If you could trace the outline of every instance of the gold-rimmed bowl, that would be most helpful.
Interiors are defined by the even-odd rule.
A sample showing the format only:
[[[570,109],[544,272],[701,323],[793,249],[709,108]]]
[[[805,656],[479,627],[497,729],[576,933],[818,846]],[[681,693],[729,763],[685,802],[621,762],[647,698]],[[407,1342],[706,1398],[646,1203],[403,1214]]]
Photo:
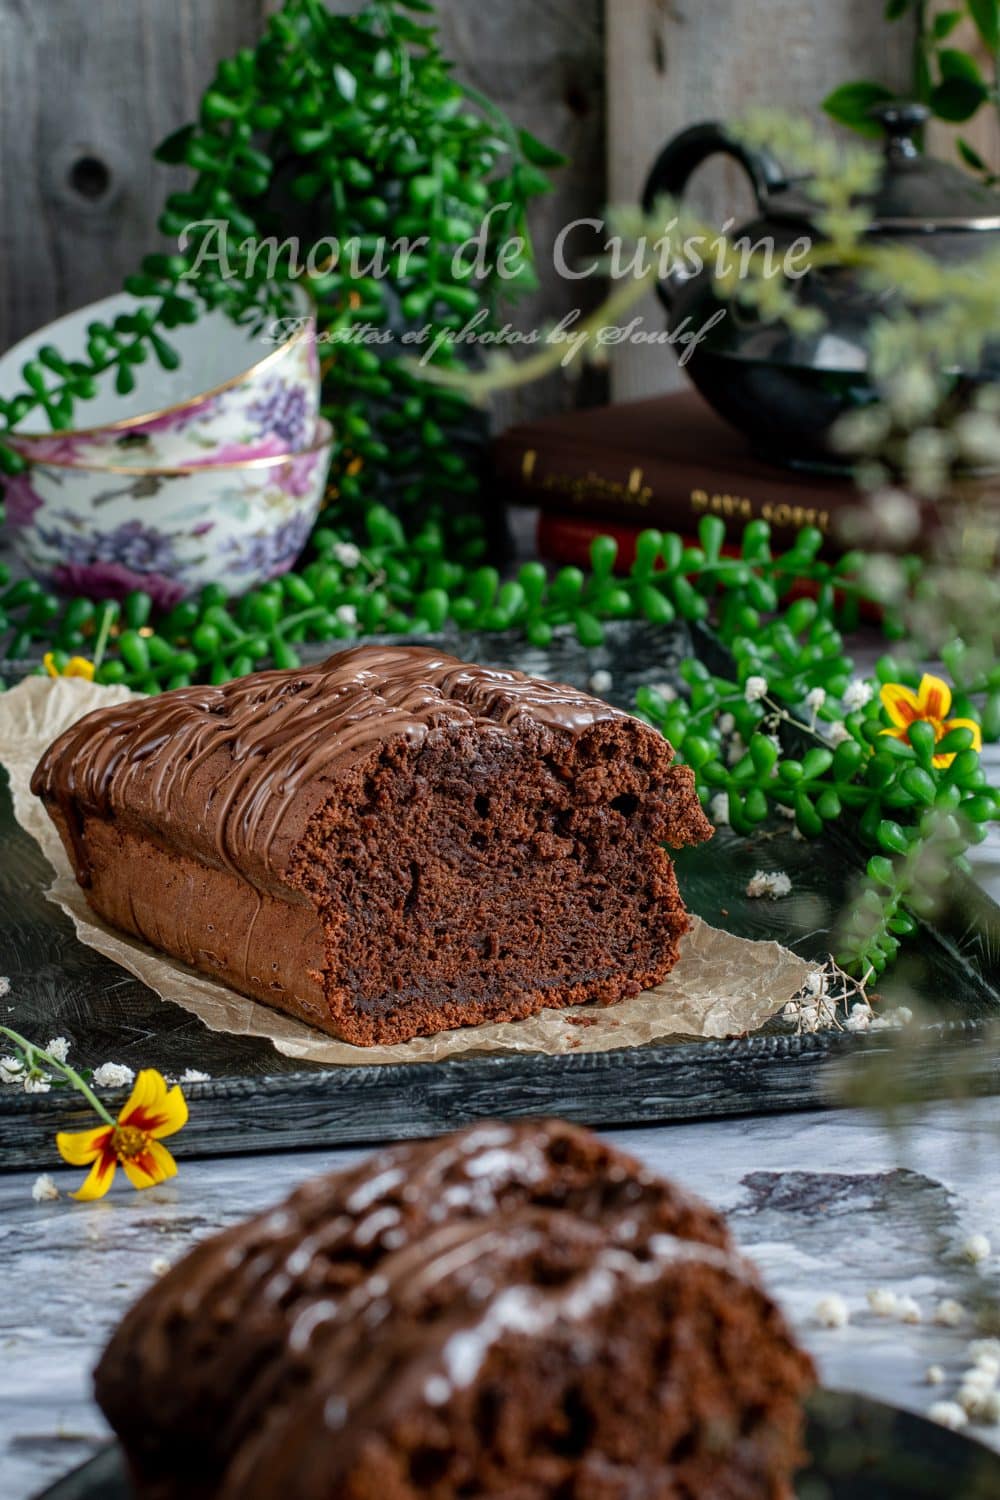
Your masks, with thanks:
[[[158,607],[166,608],[209,583],[219,582],[235,596],[289,570],[304,546],[323,500],[333,441],[331,424],[321,419],[309,444],[297,452],[139,469],[127,464],[99,464],[76,458],[30,460],[24,472],[5,482],[7,522],[15,551],[31,573],[60,593],[119,599],[135,588],[149,593]]]
[[[219,310],[206,311],[196,322],[178,327],[166,337],[180,359],[175,369],[164,368],[153,356],[132,367],[135,386],[126,397],[117,392],[114,368],[99,375],[95,396],[77,405],[78,427],[56,432],[39,430],[37,412],[16,425],[8,440],[28,460],[113,465],[149,469],[207,463],[222,464],[299,452],[310,444],[317,429],[320,393],[314,305],[303,287],[291,287],[289,313],[260,327],[240,326]],[[94,322],[127,330],[129,320],[148,304],[123,292],[82,308],[29,335],[0,357],[0,396],[9,399],[25,389],[23,367],[51,346],[68,362],[86,359]]]

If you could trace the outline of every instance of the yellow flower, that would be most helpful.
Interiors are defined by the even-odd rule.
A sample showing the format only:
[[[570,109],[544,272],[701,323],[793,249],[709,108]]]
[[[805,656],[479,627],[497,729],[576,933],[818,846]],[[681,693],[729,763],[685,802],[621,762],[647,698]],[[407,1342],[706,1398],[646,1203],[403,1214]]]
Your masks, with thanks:
[[[119,1162],[133,1186],[139,1189],[149,1187],[176,1175],[177,1167],[169,1151],[159,1141],[177,1132],[188,1122],[188,1108],[179,1085],[169,1089],[159,1071],[148,1069],[139,1073],[131,1095],[114,1124],[80,1132],[57,1134],[56,1143],[62,1157],[73,1166],[91,1165],[91,1170],[82,1187],[72,1196],[81,1201],[89,1201],[103,1196],[111,1186]]]
[[[71,657],[61,672],[55,661],[54,653],[50,651],[43,655],[43,664],[48,674],[55,679],[60,676],[82,678],[93,681],[95,673],[95,667],[93,662],[85,658],[78,656]]]
[[[968,728],[972,733],[972,749],[982,750],[982,737],[980,727],[975,721],[965,718],[948,718],[952,702],[951,690],[943,680],[930,674],[923,674],[917,693],[901,684],[888,683],[882,686],[879,698],[894,727],[882,729],[881,734],[893,736],[909,743],[909,727],[918,720],[932,725],[936,744],[954,728]],[[954,752],[933,755],[933,766],[943,769],[950,766],[955,757]]]

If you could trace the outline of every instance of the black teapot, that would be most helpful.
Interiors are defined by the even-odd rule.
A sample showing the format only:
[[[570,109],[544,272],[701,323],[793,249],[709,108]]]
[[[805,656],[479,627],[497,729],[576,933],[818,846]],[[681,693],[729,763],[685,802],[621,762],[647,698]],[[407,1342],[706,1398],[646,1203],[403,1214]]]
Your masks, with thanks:
[[[868,377],[868,332],[873,319],[887,310],[886,296],[863,288],[856,271],[842,266],[808,270],[799,282],[801,302],[820,311],[823,325],[815,334],[796,334],[780,323],[767,323],[732,300],[721,301],[714,292],[711,265],[693,274],[680,262],[657,287],[679,348],[687,348],[686,370],[697,387],[717,412],[748,435],[755,450],[774,461],[838,466],[828,443],[828,431],[839,414],[876,399]],[[885,132],[884,168],[878,188],[867,203],[873,215],[869,235],[909,245],[949,264],[965,263],[1000,242],[1000,194],[956,167],[920,153],[915,139],[929,112],[919,104],[891,104],[873,110]],[[730,136],[721,124],[708,122],[687,129],[666,145],[651,171],[642,200],[648,213],[663,194],[679,200],[693,172],[708,158],[720,152],[736,159],[748,173],[756,199],[758,215],[732,237],[772,243],[776,259],[788,251],[794,259],[796,241],[823,239],[811,221],[816,206],[769,152],[754,150]],[[1000,376],[1000,366],[986,371],[960,372],[973,379]],[[703,337],[682,343],[682,336],[704,330]]]

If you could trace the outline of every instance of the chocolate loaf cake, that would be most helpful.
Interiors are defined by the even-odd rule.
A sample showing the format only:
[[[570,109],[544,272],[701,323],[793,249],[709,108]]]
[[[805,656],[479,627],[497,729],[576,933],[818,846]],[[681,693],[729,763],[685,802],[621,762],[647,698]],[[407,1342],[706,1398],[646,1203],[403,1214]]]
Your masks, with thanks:
[[[525,1017],[544,1007],[620,1000],[660,981],[674,964],[687,920],[663,841],[677,847],[711,835],[687,767],[673,766],[670,745],[641,722],[571,688],[463,663],[425,648],[363,647],[342,652],[317,668],[256,674],[221,686],[193,687],[96,711],[69,729],[46,751],[31,781],[58,828],[92,908],[106,921],[253,996],[356,1044],[389,1043],[455,1026]]]
[[[510,1500],[786,1500],[800,1452],[801,1402],[813,1372],[749,1264],[736,1254],[719,1216],[588,1133],[559,1122],[480,1125],[442,1140],[393,1147],[351,1171],[310,1181],[279,1207],[203,1243],[148,1291],[122,1322],[96,1370],[96,1396],[128,1455],[139,1500],[481,1500],[492,1495]]]

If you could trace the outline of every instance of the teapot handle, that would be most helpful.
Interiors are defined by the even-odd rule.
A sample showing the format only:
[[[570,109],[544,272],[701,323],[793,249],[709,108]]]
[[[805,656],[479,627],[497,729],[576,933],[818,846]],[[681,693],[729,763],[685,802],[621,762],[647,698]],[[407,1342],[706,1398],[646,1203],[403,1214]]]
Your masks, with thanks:
[[[652,168],[643,191],[642,208],[649,215],[659,197],[668,196],[679,199],[695,170],[710,157],[717,154],[729,156],[742,166],[750,180],[758,207],[764,211],[768,195],[787,186],[787,177],[781,165],[771,153],[764,149],[752,149],[730,136],[719,122],[709,121],[691,126],[677,135],[664,147]],[[668,279],[657,284],[657,294],[669,312],[673,300],[673,289]]]

